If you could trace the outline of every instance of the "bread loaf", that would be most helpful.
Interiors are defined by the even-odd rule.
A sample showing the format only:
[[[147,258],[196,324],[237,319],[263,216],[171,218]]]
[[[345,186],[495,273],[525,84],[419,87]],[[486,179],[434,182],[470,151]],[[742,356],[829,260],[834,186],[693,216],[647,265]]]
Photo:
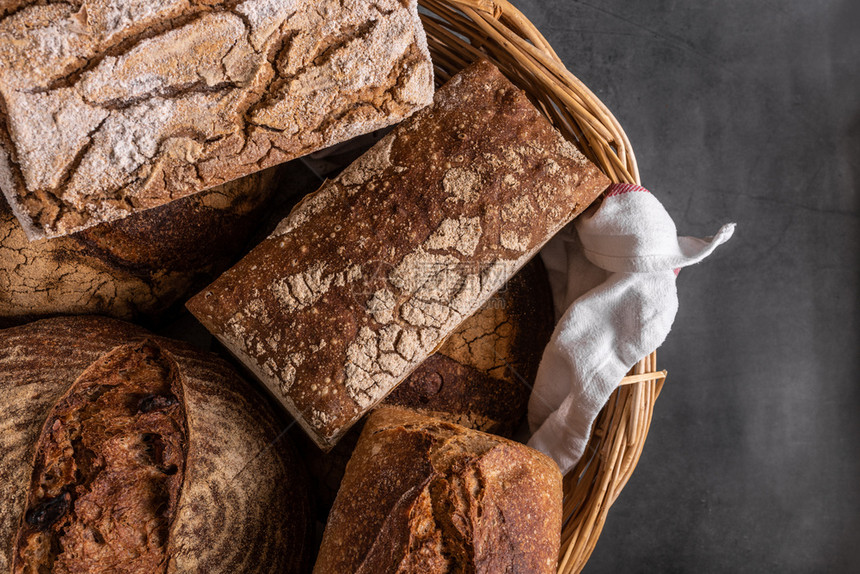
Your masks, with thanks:
[[[49,319],[0,331],[0,480],[0,572],[84,572],[103,571],[148,574],[159,572],[302,572],[308,565],[311,526],[306,478],[292,446],[279,435],[284,425],[267,404],[219,358],[118,321],[93,317]]]
[[[433,87],[432,66],[414,0],[218,0],[202,2],[163,0],[46,3],[33,0],[20,2],[0,15],[0,187],[30,238],[63,235],[177,199],[395,122],[430,102]]]
[[[418,366],[379,406],[398,406],[474,429],[503,436],[511,436],[523,419],[541,356],[553,330],[553,314],[551,293],[545,270],[539,258],[535,258],[509,280],[504,287],[451,334],[439,350]],[[324,518],[328,514],[363,426],[360,421],[329,452],[323,453],[301,432],[295,434],[301,455],[306,461],[317,496],[318,515]]]
[[[371,414],[352,457],[326,527],[314,574],[382,574],[435,574],[473,572],[477,574],[525,574],[554,573],[559,549],[562,511],[562,477],[554,461],[525,445],[394,407],[381,407]]]
[[[427,358],[462,321],[471,315],[556,232],[601,193],[610,181],[551,126],[545,117],[490,62],[482,61],[461,72],[438,91],[434,104],[398,126],[337,177],[303,200],[265,241],[186,305],[194,315],[278,397],[316,442],[327,450],[343,433]]]
[[[422,363],[384,400],[383,404],[400,406],[478,430],[504,436],[511,436],[523,419],[540,360],[554,328],[552,294],[543,264],[537,256],[517,273],[473,315],[467,319],[446,339],[437,352]]]
[[[192,196],[116,221],[102,224],[69,236],[30,242],[4,199],[0,196],[0,328],[46,316],[66,314],[99,314],[125,319],[154,320],[164,315],[177,301],[206,284],[235,261],[256,229],[276,185],[274,168],[270,168]]]

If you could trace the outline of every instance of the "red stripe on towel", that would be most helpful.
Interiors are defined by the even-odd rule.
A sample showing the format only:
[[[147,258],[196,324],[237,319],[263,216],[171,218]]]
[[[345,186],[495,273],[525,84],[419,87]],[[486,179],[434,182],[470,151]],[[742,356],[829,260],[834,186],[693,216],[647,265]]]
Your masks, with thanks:
[[[648,190],[643,187],[633,184],[624,183],[620,184],[614,184],[610,185],[604,197],[611,197],[631,192],[642,192],[649,193]]]

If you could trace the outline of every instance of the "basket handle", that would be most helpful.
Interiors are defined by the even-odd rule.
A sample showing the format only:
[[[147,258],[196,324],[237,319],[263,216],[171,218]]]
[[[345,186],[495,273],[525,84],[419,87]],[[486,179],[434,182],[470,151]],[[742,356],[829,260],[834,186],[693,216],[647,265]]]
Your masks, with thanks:
[[[457,5],[460,7],[466,7],[483,13],[492,15],[493,19],[498,19],[502,14],[503,10],[502,7],[493,0],[452,0],[451,3]]]

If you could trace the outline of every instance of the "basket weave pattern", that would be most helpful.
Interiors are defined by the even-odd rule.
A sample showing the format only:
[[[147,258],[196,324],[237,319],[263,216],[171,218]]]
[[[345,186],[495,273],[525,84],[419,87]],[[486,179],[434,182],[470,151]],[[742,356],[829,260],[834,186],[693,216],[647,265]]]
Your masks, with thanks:
[[[491,60],[517,85],[525,91],[533,102],[568,139],[578,144],[579,148],[616,183],[640,183],[636,160],[626,134],[610,112],[581,81],[568,71],[548,42],[527,18],[506,0],[418,0],[438,83],[442,83],[480,56]],[[654,403],[662,387],[666,372],[656,370],[656,352],[652,352],[635,366],[598,416],[583,458],[564,479],[564,514],[558,572],[566,574],[581,571],[595,546],[610,508],[631,475],[640,456],[651,420]]]

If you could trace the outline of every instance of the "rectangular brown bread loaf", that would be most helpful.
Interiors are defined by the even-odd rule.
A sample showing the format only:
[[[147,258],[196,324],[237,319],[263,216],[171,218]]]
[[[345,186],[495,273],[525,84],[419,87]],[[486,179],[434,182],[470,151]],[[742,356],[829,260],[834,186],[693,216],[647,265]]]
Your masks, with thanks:
[[[460,73],[438,91],[434,104],[400,125],[340,175],[303,200],[263,243],[186,305],[202,323],[263,381],[321,447],[328,448],[364,413],[381,400],[534,254],[548,239],[599,195],[610,181],[551,126],[519,90],[488,62],[479,62]]]
[[[562,476],[557,466],[550,458],[522,444],[398,408],[379,408],[370,416],[350,462],[327,523],[314,574],[376,574],[380,573],[421,574],[469,573],[482,574],[554,574],[559,550],[562,512]]]
[[[48,2],[21,0],[0,5],[0,187],[31,238],[62,235],[171,201],[398,121],[431,102],[433,87],[432,67],[415,0],[152,0],[113,2]]]

